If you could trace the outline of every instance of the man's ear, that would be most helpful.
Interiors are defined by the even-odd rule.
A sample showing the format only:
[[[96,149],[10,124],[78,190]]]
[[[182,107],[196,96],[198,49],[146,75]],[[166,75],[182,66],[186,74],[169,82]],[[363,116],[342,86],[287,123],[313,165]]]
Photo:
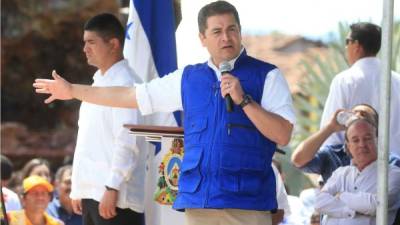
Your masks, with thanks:
[[[204,34],[200,32],[199,33],[199,38],[201,42],[203,47],[205,47],[205,41],[206,37],[205,34]]]
[[[364,50],[361,44],[360,44],[358,40],[355,40],[356,44],[355,42],[356,46],[354,47],[356,52],[359,57],[360,58],[364,57],[366,55]]]
[[[121,44],[117,38],[111,38],[109,41],[109,42],[112,46],[113,53],[115,51],[119,52],[118,51],[122,48]]]

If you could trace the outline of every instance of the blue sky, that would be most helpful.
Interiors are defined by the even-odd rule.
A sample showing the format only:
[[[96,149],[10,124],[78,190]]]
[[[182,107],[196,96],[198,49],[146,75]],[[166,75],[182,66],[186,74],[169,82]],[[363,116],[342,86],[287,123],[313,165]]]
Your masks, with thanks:
[[[243,34],[266,34],[272,31],[278,31],[285,34],[298,35],[304,36],[316,40],[327,40],[329,33],[337,32],[338,23],[341,22],[351,23],[361,21],[369,21],[380,25],[382,20],[382,14],[383,0],[274,0],[227,0],[237,7],[240,16]],[[202,47],[198,39],[197,20],[197,14],[200,8],[213,0],[181,0],[183,19],[177,30],[177,39],[178,55],[185,55],[185,58],[179,57],[179,65],[202,61],[209,55]],[[394,15],[395,19],[400,20],[400,0],[394,0]]]

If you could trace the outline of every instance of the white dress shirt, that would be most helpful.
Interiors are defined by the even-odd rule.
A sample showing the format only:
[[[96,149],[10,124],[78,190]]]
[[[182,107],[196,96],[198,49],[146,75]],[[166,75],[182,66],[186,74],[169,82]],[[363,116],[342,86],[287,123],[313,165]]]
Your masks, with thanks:
[[[336,75],[331,84],[329,94],[325,104],[323,114],[321,120],[321,128],[327,124],[337,109],[350,109],[358,104],[365,103],[370,105],[376,109],[379,113],[379,106],[381,67],[379,59],[375,57],[367,57],[358,60],[348,69]],[[400,113],[400,74],[392,72],[391,83],[391,93],[390,128],[390,139],[389,148],[392,153],[400,157],[400,117],[398,116]],[[332,145],[344,143],[344,132],[337,132],[329,137],[325,142],[324,145],[328,144]]]
[[[317,194],[317,199],[315,207],[317,211],[326,215],[322,223],[324,225],[344,225],[348,224],[357,225],[372,225],[376,224],[376,209],[378,204],[377,195],[377,162],[375,161],[361,171],[356,167],[352,165],[344,167],[339,167],[332,175],[324,186],[319,194]],[[388,224],[392,224],[397,210],[400,206],[400,169],[395,166],[389,165],[388,202]]]
[[[91,199],[100,201],[106,189],[105,186],[119,190],[119,195],[117,207],[122,208],[129,208],[137,212],[144,212],[144,194],[145,162],[145,153],[138,150],[134,136],[129,134],[128,130],[122,127],[125,124],[137,124],[137,110],[102,106],[83,102],[80,108],[78,125],[79,127],[76,147],[74,157],[72,177],[72,189],[70,195],[72,199]],[[135,74],[128,64],[127,60],[123,60],[116,63],[102,75],[98,70],[93,77],[94,81],[92,85],[101,87],[110,86],[133,86],[135,82]]]
[[[139,110],[144,116],[155,112],[172,112],[178,110],[182,110],[181,91],[181,82],[183,73],[183,69],[179,69],[161,78],[156,78],[148,83],[136,85],[136,96]],[[274,69],[267,74],[261,101],[261,106],[267,111],[280,115],[292,124],[294,124],[296,120],[294,110],[292,104],[292,97],[287,83],[279,69]],[[212,62],[210,58],[208,61],[208,66],[213,69],[219,81],[221,78],[221,73],[218,68]],[[239,56],[229,62],[234,69],[234,64]]]

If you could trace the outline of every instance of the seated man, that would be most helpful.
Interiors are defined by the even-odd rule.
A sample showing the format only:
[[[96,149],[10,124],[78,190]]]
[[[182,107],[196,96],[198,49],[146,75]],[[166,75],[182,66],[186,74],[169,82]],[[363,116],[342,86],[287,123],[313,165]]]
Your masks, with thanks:
[[[72,165],[67,165],[58,169],[55,178],[55,183],[56,195],[48,206],[47,211],[50,215],[62,221],[67,225],[82,225],[82,216],[74,213],[73,211],[71,199],[69,196],[71,191],[71,187]]]
[[[343,144],[335,145],[329,145],[321,146],[328,137],[334,133],[345,129],[345,127],[339,124],[336,120],[337,114],[344,110],[338,110],[331,118],[328,124],[317,132],[300,143],[298,147],[294,151],[291,158],[293,165],[305,172],[320,174],[325,182],[338,167],[350,165],[350,158],[346,152]],[[353,107],[352,112],[359,118],[364,118],[370,121],[374,124],[378,124],[378,114],[372,106],[365,104],[360,104]],[[392,155],[390,154],[389,163],[395,165],[400,166],[400,160]]]
[[[350,122],[345,132],[345,144],[351,157],[352,165],[341,167],[334,171],[332,175],[317,196],[315,208],[319,212],[326,215],[323,220],[322,225],[337,224],[350,224],[355,225],[376,224],[376,209],[378,204],[377,193],[377,130],[376,125],[365,119],[357,119]],[[388,224],[393,224],[394,217],[397,209],[400,204],[400,168],[389,164],[388,173],[389,180],[388,185]]]
[[[45,179],[39,176],[33,175],[23,180],[23,193],[21,198],[24,208],[23,210],[16,211],[12,211],[8,213],[9,225],[19,225],[23,224],[25,225],[34,224],[57,225],[62,225],[62,222],[52,217],[46,213],[46,209],[51,199],[52,194],[53,190],[53,186]]]

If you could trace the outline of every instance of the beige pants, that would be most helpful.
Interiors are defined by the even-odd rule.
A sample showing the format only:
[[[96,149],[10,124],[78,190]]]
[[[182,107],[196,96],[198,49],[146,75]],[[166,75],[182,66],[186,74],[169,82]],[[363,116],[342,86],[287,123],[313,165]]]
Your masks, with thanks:
[[[271,225],[271,216],[270,212],[266,211],[240,210],[241,209],[185,209],[186,225]]]

